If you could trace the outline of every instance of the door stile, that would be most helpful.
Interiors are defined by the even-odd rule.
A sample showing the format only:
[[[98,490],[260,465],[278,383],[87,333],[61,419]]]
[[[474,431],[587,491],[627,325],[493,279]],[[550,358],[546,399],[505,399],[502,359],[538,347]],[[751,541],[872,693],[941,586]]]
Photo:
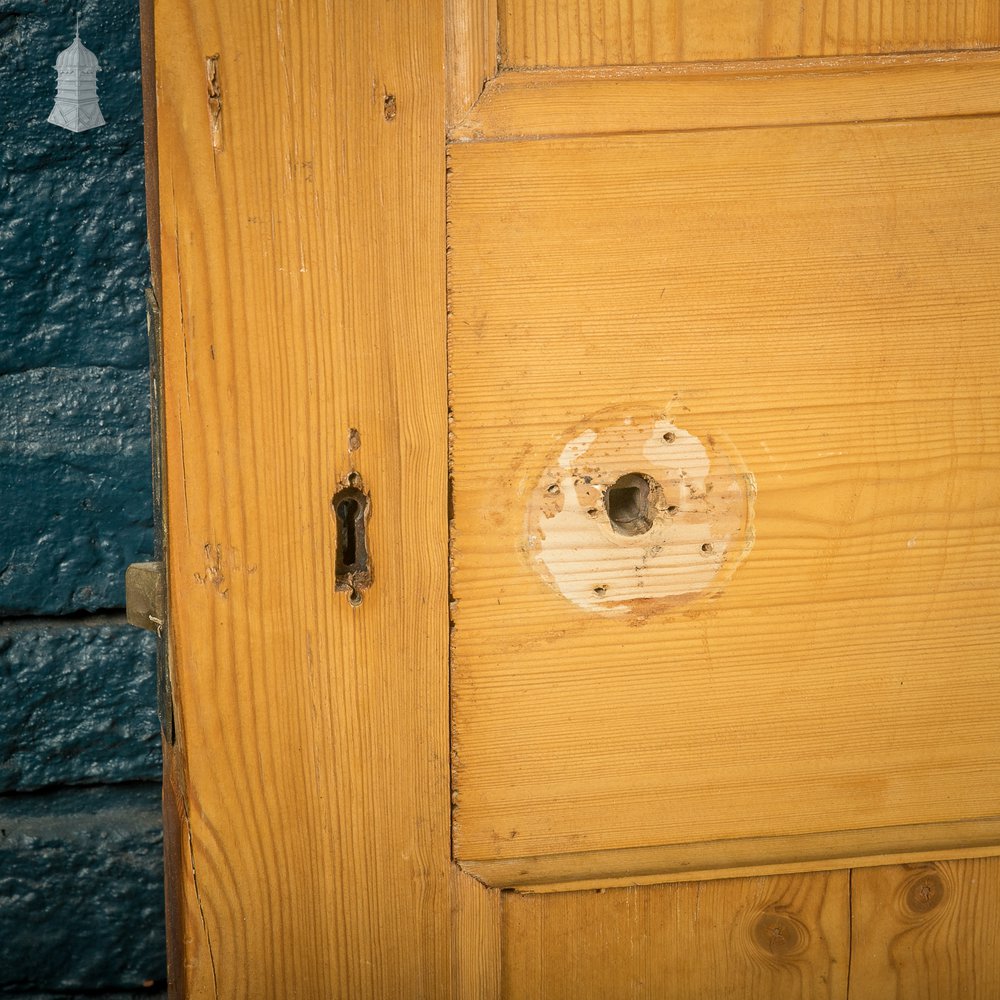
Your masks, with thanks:
[[[172,993],[175,997],[446,996],[451,990],[447,646],[447,498],[444,246],[444,5],[245,5],[229,0],[195,3],[154,0],[144,19],[147,85],[155,94],[155,142],[148,143],[153,257],[163,325],[168,575],[176,744],[165,755],[165,816]],[[338,553],[344,544],[332,500],[343,488],[360,490],[370,511],[364,532],[373,578],[368,590],[338,589]]]

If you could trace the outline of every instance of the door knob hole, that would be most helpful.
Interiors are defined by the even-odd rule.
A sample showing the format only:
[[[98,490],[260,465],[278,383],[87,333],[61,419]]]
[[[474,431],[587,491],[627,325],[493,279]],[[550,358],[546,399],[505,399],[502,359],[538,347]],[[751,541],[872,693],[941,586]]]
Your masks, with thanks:
[[[622,476],[609,487],[605,497],[605,507],[613,529],[620,534],[632,536],[643,534],[651,528],[653,521],[654,505],[652,500],[658,487],[654,480],[642,473],[634,472]]]

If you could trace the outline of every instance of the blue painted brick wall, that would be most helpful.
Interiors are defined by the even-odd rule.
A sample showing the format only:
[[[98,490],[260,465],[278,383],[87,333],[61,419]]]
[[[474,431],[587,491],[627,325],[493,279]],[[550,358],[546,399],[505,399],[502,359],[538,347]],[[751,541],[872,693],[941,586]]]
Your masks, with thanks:
[[[80,365],[73,368],[46,367],[0,375],[0,508],[6,512],[4,532],[0,536],[0,614],[17,615],[103,609],[122,605],[124,567],[151,550],[148,378],[144,371]]]
[[[159,731],[155,717],[154,644],[149,636],[127,628],[122,615],[124,567],[152,553],[147,358],[143,295],[147,281],[137,0],[0,0],[0,509],[4,514],[0,534],[0,997],[42,1000],[48,997],[158,995],[165,979],[159,787]],[[55,58],[72,40],[78,11],[83,42],[99,57],[98,91],[107,127],[75,134],[46,123],[55,95]]]
[[[5,862],[0,868],[0,935],[6,959],[2,967],[6,987],[22,990],[43,986],[49,991],[139,989],[162,978],[165,961],[162,922],[161,828],[158,790],[155,785],[93,787],[0,799],[0,847]]]
[[[107,127],[76,134],[46,123],[55,95],[55,57],[73,38],[74,4],[30,0],[0,15],[0,377],[0,506],[13,520],[0,537],[0,614],[61,613],[119,606],[123,603],[123,570],[137,552],[151,550],[146,364],[143,289],[147,283],[137,0],[80,4],[82,38],[102,60],[97,87]]]
[[[155,637],[109,617],[101,622],[75,619],[39,624],[30,619],[0,624],[0,685],[5,699],[0,710],[0,793],[34,791],[55,786],[109,781],[159,781],[160,772],[159,726],[156,717],[155,677],[151,666],[155,653]]]

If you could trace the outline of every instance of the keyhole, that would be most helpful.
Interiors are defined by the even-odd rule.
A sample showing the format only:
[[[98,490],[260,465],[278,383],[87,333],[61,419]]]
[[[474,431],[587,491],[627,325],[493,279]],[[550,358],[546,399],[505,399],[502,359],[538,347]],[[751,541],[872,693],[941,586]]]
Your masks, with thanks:
[[[346,568],[352,568],[356,562],[357,529],[356,520],[359,505],[356,499],[349,497],[339,503],[337,508],[338,522],[342,526],[341,553],[341,563]]]
[[[370,500],[361,488],[360,477],[352,473],[351,485],[339,491],[333,499],[332,505],[337,527],[336,567],[335,590],[347,592],[349,603],[356,607],[362,600],[362,591],[371,585],[372,575],[366,540],[366,522]]]

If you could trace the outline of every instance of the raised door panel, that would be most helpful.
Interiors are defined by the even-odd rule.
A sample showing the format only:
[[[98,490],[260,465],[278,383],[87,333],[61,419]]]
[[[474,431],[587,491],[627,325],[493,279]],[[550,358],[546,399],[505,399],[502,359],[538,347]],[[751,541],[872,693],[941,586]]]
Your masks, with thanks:
[[[998,312],[998,134],[991,118],[452,144],[449,194],[450,365],[453,418],[453,685],[454,849],[460,862],[496,885],[811,863],[992,844],[1000,811],[996,591],[1000,578],[1000,436]],[[635,502],[648,520],[627,522]]]

